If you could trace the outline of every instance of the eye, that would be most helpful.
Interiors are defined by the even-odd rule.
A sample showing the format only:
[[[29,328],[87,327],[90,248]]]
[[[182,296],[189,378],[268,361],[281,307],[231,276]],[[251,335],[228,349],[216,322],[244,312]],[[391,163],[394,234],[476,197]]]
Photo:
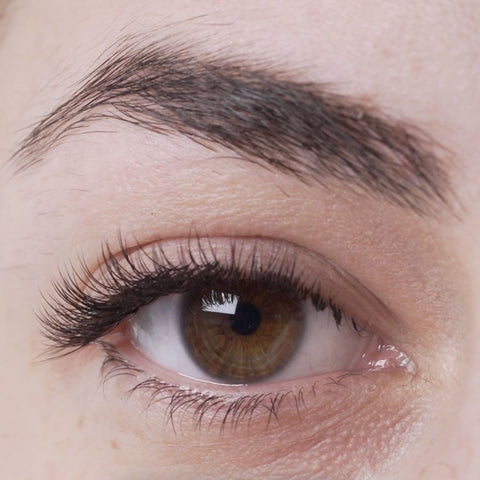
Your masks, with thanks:
[[[173,294],[159,299],[140,309],[130,322],[130,336],[137,349],[156,364],[185,376],[208,382],[246,384],[260,381],[287,380],[338,371],[357,371],[368,367],[367,357],[378,350],[381,342],[377,335],[358,328],[352,320],[343,318],[339,310],[325,304],[322,309],[315,308],[311,299],[304,299],[294,291],[279,291],[261,285],[244,282],[225,289],[221,284],[210,287],[196,288],[185,294]]]
[[[280,419],[280,405],[289,421],[307,403],[315,412],[324,412],[321,422],[325,427],[346,408],[364,422],[361,404],[372,408],[380,403],[375,397],[375,389],[368,388],[370,373],[404,371],[407,377],[416,370],[413,362],[392,339],[399,330],[398,323],[383,303],[344,270],[322,255],[279,240],[239,238],[186,238],[130,249],[121,247],[119,255],[106,246],[100,258],[101,266],[93,272],[87,268],[65,275],[55,287],[57,295],[48,302],[48,307],[41,318],[45,335],[53,342],[53,348],[62,353],[95,344],[102,345],[105,356],[103,364],[104,380],[126,378],[128,392],[147,392],[146,405],[156,405],[174,426],[177,419],[189,428],[216,425],[223,431],[228,423],[235,430],[244,422],[249,430],[253,416],[260,431],[269,427],[271,415]],[[349,401],[349,389],[340,391],[333,397],[316,389],[319,383],[339,385],[347,377],[358,377],[351,384],[357,395],[354,402]],[[405,376],[393,375],[396,385]],[[383,375],[382,382],[388,384],[389,375]],[[401,409],[395,409],[392,416],[400,415]]]

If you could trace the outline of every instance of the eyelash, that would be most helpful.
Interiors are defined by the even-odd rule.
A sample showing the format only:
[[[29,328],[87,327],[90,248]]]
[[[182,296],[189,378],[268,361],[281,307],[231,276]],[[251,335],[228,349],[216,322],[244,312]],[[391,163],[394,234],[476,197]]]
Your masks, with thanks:
[[[134,249],[135,255],[120,239],[120,255],[114,255],[108,243],[103,246],[100,259],[102,267],[99,275],[91,271],[82,259],[80,269],[60,274],[60,280],[52,284],[56,296],[45,298],[46,306],[40,313],[39,317],[45,337],[51,342],[50,352],[83,347],[102,337],[112,330],[126,317],[133,314],[140,308],[160,297],[175,293],[183,293],[203,285],[220,282],[226,287],[240,281],[255,283],[271,291],[284,291],[302,300],[310,299],[317,310],[330,309],[338,327],[345,318],[343,310],[330,298],[324,299],[318,280],[307,286],[296,275],[294,262],[280,249],[274,251],[267,265],[260,267],[256,248],[250,253],[242,255],[242,247],[238,240],[230,239],[230,260],[222,263],[209,239],[190,239],[186,245],[179,245],[177,257],[181,260],[177,265],[171,261],[160,244],[148,250],[140,246]],[[357,331],[362,330],[354,319],[349,319]],[[199,262],[193,255],[194,248],[203,261]],[[242,256],[246,258],[240,263]]]
[[[219,428],[219,435],[223,434],[227,425],[234,431],[242,419],[247,419],[247,426],[250,426],[250,422],[258,410],[262,409],[267,412],[266,429],[270,424],[273,418],[278,418],[279,410],[282,404],[289,397],[293,400],[298,416],[302,417],[302,410],[306,407],[303,388],[275,393],[259,393],[242,395],[233,399],[227,396],[201,392],[171,384],[156,377],[149,377],[137,383],[126,392],[129,396],[137,392],[147,392],[146,405],[147,409],[158,402],[167,401],[165,416],[172,429],[176,431],[175,416],[180,412],[193,409],[192,416],[195,428],[198,432],[203,425],[202,421],[209,412],[208,428],[212,426],[216,419],[220,417]],[[102,365],[102,384],[119,376],[142,376],[145,372],[123,358],[112,344],[100,341],[96,342],[102,349],[105,355]],[[324,384],[338,386],[347,377],[359,374],[351,373],[346,373],[335,379],[330,377]],[[311,392],[315,397],[318,385],[316,383],[311,386]]]
[[[99,262],[103,266],[93,273],[82,260],[80,269],[61,274],[60,280],[53,284],[55,295],[45,299],[46,305],[39,315],[43,333],[49,342],[48,352],[54,357],[68,354],[92,344],[99,345],[105,356],[102,366],[102,383],[119,376],[146,377],[127,391],[129,395],[140,391],[147,392],[147,407],[161,401],[167,401],[166,417],[175,431],[174,417],[176,413],[190,409],[195,426],[199,428],[206,413],[210,413],[209,425],[223,414],[220,423],[220,433],[230,424],[234,430],[241,419],[251,420],[257,410],[264,409],[267,413],[266,426],[276,417],[281,405],[289,397],[293,401],[299,415],[304,407],[304,390],[300,388],[274,393],[247,394],[235,397],[203,392],[174,385],[148,374],[123,357],[115,346],[103,338],[141,307],[163,296],[175,293],[183,293],[203,285],[222,283],[228,292],[228,286],[239,282],[254,283],[272,292],[285,292],[301,300],[310,299],[317,310],[329,308],[338,328],[347,318],[342,309],[330,298],[325,298],[321,291],[318,278],[306,285],[298,274],[290,252],[281,248],[274,249],[266,265],[262,264],[256,246],[261,244],[262,239],[254,240],[254,249],[244,253],[242,239],[230,239],[227,261],[219,259],[215,247],[208,238],[192,238],[177,247],[176,262],[172,261],[162,246],[128,248],[120,238],[120,255],[114,255],[108,243],[103,246]],[[352,372],[341,375],[336,379],[328,378],[327,384],[338,384],[348,376],[361,374]],[[362,330],[353,318],[347,319],[360,335]],[[312,385],[311,392],[315,397],[317,385]]]

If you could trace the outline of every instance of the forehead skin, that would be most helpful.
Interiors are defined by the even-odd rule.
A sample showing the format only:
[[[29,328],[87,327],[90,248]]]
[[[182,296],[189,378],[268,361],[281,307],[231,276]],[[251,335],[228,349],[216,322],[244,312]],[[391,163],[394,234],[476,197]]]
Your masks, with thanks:
[[[99,56],[121,37],[130,34],[144,34],[151,40],[177,38],[195,45],[201,51],[214,52],[218,49],[235,57],[260,59],[289,71],[301,80],[330,84],[332,91],[353,96],[377,106],[390,115],[412,121],[437,139],[453,154],[450,175],[463,208],[461,218],[438,227],[454,253],[463,276],[462,293],[468,299],[471,318],[464,326],[470,339],[480,336],[480,296],[475,294],[480,287],[480,159],[480,3],[476,1],[316,1],[281,2],[277,1],[107,1],[19,0],[8,7],[6,18],[0,24],[0,90],[0,164],[3,168],[31,126],[71,94]],[[462,368],[461,404],[443,411],[450,427],[433,438],[425,458],[399,467],[393,478],[430,480],[475,479],[480,475],[480,461],[473,451],[480,443],[480,424],[477,411],[480,400],[480,389],[476,367],[480,362],[480,348],[465,338],[468,362]],[[4,321],[16,308],[6,295],[20,295],[21,285],[10,284],[9,274],[0,271],[0,324],[8,334],[1,336],[0,364],[8,365],[15,355],[32,356],[17,330],[32,328],[24,324]],[[0,264],[11,265],[6,257],[14,252],[15,228],[23,233],[21,214],[1,207],[8,204],[0,191],[0,213],[3,224],[14,225],[2,240],[6,249]],[[11,373],[6,380],[16,392],[5,409],[17,404],[23,418],[28,418],[29,400],[21,397],[22,381]],[[7,440],[7,452],[11,445],[23,445],[30,434],[29,427],[19,425],[17,436]],[[9,435],[18,427],[14,413],[6,424]],[[9,178],[8,168],[0,169],[0,190]],[[28,365],[22,365],[17,374],[28,376]],[[41,421],[32,417],[32,424],[41,430]]]

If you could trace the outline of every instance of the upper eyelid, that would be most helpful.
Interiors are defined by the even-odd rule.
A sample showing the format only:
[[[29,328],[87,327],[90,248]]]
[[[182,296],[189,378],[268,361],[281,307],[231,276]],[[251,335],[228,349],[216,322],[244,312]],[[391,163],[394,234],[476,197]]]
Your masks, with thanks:
[[[235,269],[242,263],[247,278],[249,267],[258,275],[254,251],[263,249],[270,258],[265,257],[263,267],[266,275],[291,276],[291,281],[301,281],[315,292],[320,292],[324,300],[332,298],[337,302],[339,293],[335,291],[346,286],[343,282],[349,282],[349,293],[351,310],[366,311],[383,322],[386,330],[399,323],[385,305],[355,279],[328,259],[291,244],[277,240],[242,237],[234,238],[191,237],[166,241],[145,246],[128,247],[119,236],[120,253],[116,253],[105,243],[100,258],[101,265],[91,271],[83,262],[81,271],[72,270],[54,283],[55,295],[46,298],[46,304],[39,314],[44,333],[51,343],[51,352],[61,352],[65,349],[79,348],[99,338],[117,326],[122,319],[140,307],[164,294],[164,275],[168,277],[181,266],[184,270],[186,282],[190,279],[193,264],[203,269],[205,264],[212,268],[212,260],[218,259],[219,264],[216,268],[226,276],[233,274],[223,269],[237,256]],[[325,273],[330,279],[320,287],[318,283],[320,274],[317,270],[298,272],[295,255],[305,255],[319,267],[318,262],[323,262]],[[134,288],[138,289],[141,285],[141,303],[130,303],[123,298]],[[341,293],[341,308],[345,314],[345,294]],[[363,327],[367,327],[366,323],[359,322],[360,318],[352,318]],[[242,249],[246,244],[250,253],[243,253]],[[222,265],[221,255],[218,249],[223,249],[224,260]],[[178,287],[175,292],[179,293],[187,290]],[[388,333],[380,332],[388,340]],[[170,287],[167,293],[175,293]],[[376,324],[377,331],[383,327]]]

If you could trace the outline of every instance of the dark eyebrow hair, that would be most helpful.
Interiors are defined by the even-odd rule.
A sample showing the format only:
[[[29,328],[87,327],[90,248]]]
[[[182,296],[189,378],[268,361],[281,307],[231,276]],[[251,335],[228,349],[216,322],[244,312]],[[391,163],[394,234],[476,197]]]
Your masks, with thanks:
[[[114,118],[162,134],[179,133],[211,148],[216,144],[226,147],[240,157],[296,176],[306,182],[317,181],[328,188],[328,180],[333,177],[348,186],[421,214],[429,214],[440,205],[447,206],[452,194],[445,159],[436,153],[446,151],[421,129],[405,121],[395,120],[359,100],[330,92],[327,85],[291,80],[288,73],[252,60],[229,59],[221,54],[193,54],[192,49],[180,44],[148,43],[138,45],[136,39],[129,38],[116,45],[116,49],[87,76],[74,94],[35,126],[12,158],[16,172],[23,172],[42,162],[47,152],[67,136],[80,131],[99,119]]]

